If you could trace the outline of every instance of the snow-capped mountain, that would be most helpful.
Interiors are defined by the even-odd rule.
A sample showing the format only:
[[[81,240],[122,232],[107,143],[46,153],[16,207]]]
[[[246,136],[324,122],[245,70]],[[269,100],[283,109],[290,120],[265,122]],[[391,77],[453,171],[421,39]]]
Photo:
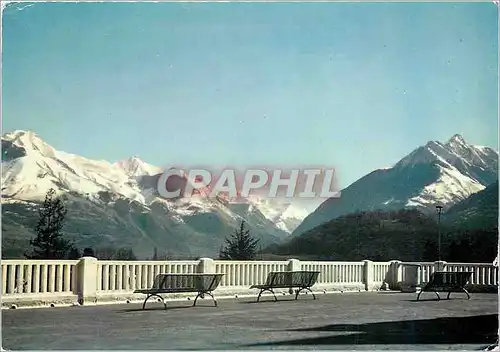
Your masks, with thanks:
[[[340,192],[341,198],[329,199],[322,203],[315,211],[308,215],[292,234],[298,235],[323,223],[340,216],[358,211],[381,210],[393,210],[410,207],[415,207],[425,212],[429,211],[435,212],[435,205],[439,204],[447,208],[484,189],[489,185],[498,180],[498,152],[488,147],[474,146],[467,143],[458,133],[446,142],[432,141],[416,149],[398,162],[393,167],[376,170],[358,180]]]
[[[127,159],[119,161],[112,165],[120,168],[128,175],[133,178],[140,177],[146,175],[150,176],[158,174],[162,172],[162,168],[151,165],[145,162],[138,157],[134,156]]]
[[[2,196],[4,253],[5,243],[16,242],[20,248],[19,237],[23,237],[22,232],[30,236],[36,216],[35,205],[43,200],[48,190],[52,188],[66,199],[69,211],[66,228],[80,245],[125,244],[134,247],[139,255],[152,253],[152,247],[165,248],[183,254],[215,255],[224,239],[241,220],[245,220],[254,234],[260,238],[263,246],[283,239],[295,228],[306,215],[289,204],[275,204],[249,199],[246,211],[238,207],[202,196],[186,199],[166,200],[158,196],[156,185],[162,169],[147,163],[136,157],[112,163],[100,160],[94,160],[56,150],[31,131],[16,131],[2,135]]]
[[[84,196],[93,197],[99,192],[108,191],[145,204],[144,195],[127,173],[118,163],[114,165],[106,161],[97,161],[56,150],[46,143],[33,132],[16,131],[2,136],[2,198],[7,199],[31,201],[37,201],[43,199],[48,189],[54,188],[58,194],[72,192]]]
[[[308,214],[305,208],[298,206],[294,206],[293,203],[284,199],[271,199],[258,196],[250,196],[249,198],[250,204],[260,211],[268,219],[274,222],[278,228],[291,233],[302,221]]]

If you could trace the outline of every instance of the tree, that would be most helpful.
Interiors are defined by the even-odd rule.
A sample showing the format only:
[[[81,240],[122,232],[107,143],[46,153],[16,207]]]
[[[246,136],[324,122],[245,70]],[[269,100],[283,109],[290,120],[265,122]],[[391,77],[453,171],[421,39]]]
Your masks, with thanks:
[[[95,255],[93,249],[90,247],[85,247],[83,251],[82,256],[87,257],[95,257]]]
[[[470,262],[471,252],[472,254],[472,248],[470,242],[468,238],[461,238],[463,239],[458,239],[450,244],[448,248],[448,256],[446,260],[458,262]]]
[[[157,261],[155,260],[159,260],[158,258],[158,254],[157,249],[155,246],[153,255],[152,260]]]
[[[104,247],[96,248],[95,253],[95,257],[99,260],[113,260],[116,253],[116,249],[112,247],[108,246],[109,247]]]
[[[137,259],[132,249],[128,248],[121,248],[116,251],[115,256],[113,259],[118,260],[137,260]]]
[[[235,230],[235,231],[230,237],[225,239],[226,246],[221,249],[219,254],[220,259],[235,260],[251,260],[255,259],[257,252],[258,245],[259,239],[253,239],[251,235],[249,230],[245,229],[245,222],[242,220],[239,230]]]
[[[154,256],[153,255],[153,260],[161,261],[165,261],[168,260],[168,256],[166,252],[161,252],[159,255],[156,249],[155,247],[155,252],[156,252]]]
[[[43,204],[39,210],[39,219],[35,229],[36,237],[29,242],[33,247],[31,254],[24,254],[29,259],[65,259],[69,253],[68,252],[74,247],[71,242],[63,238],[62,230],[67,211],[61,199],[55,195],[55,190],[51,188],[47,193]]]
[[[80,250],[78,248],[74,247],[73,247],[69,250],[67,258],[70,260],[75,260],[80,259],[81,255],[80,254]]]
[[[110,246],[105,247],[100,247],[95,250],[95,257],[99,260],[137,260],[137,259],[132,249],[128,248],[117,248]]]

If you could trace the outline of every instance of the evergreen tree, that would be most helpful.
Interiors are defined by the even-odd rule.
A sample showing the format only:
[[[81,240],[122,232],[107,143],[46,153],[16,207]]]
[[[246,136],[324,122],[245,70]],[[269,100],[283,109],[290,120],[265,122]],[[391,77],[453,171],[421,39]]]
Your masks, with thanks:
[[[87,257],[95,257],[95,255],[93,249],[89,247],[85,247],[83,251],[82,256]]]
[[[70,260],[76,260],[81,258],[80,251],[78,248],[74,247],[73,247],[69,250],[67,258]]]
[[[155,246],[152,260],[157,261],[155,260],[159,260],[158,258],[158,254],[157,249]]]
[[[51,189],[47,192],[45,200],[39,211],[39,219],[35,229],[36,237],[29,242],[33,247],[31,254],[24,254],[29,259],[65,259],[73,247],[71,242],[63,238],[62,230],[67,211],[61,199],[55,195],[55,190]]]
[[[95,257],[99,260],[113,260],[116,254],[116,248],[109,246],[107,246],[105,247],[96,248],[95,253]]]
[[[132,249],[128,248],[121,248],[117,250],[113,259],[116,260],[137,260],[137,258],[134,253]]]
[[[251,260],[255,259],[257,252],[258,245],[259,239],[253,239],[251,235],[249,230],[245,229],[245,222],[242,220],[239,230],[236,230],[230,237],[225,239],[226,246],[221,249],[219,254],[220,259],[235,260]]]
[[[137,259],[132,249],[128,248],[118,248],[110,246],[102,247],[96,249],[95,253],[95,257],[99,260],[137,260]]]

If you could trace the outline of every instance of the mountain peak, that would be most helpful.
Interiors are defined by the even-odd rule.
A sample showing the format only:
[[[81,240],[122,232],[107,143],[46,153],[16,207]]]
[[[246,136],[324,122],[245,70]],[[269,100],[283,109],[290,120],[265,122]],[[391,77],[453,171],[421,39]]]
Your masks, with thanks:
[[[7,140],[11,140],[18,139],[23,137],[30,138],[36,138],[41,139],[37,134],[30,130],[13,130],[15,131],[5,133],[2,137],[2,139]]]
[[[144,161],[137,156],[133,156],[117,161],[115,164],[119,165],[132,164],[142,163]]]
[[[139,166],[147,163],[141,159],[141,158],[135,155],[119,161],[116,164],[129,167],[132,166]]]
[[[491,148],[475,146],[467,143],[460,134],[455,134],[444,144],[439,141],[431,141],[415,149],[404,157],[387,173],[380,170],[368,174],[342,190],[342,197],[338,199],[328,199],[323,203],[298,226],[292,235],[299,235],[305,232],[340,216],[361,211],[372,211],[376,209],[387,210],[410,208],[414,207],[425,213],[435,214],[435,206],[439,204],[449,209],[450,207],[498,180],[498,153]]]
[[[24,150],[24,154],[33,152],[38,153],[45,156],[53,156],[55,150],[43,140],[40,136],[33,132],[29,130],[14,130],[14,131],[6,133],[2,136],[2,142],[8,142],[7,148],[14,146],[19,149]]]
[[[439,141],[429,141],[423,146],[417,148],[398,162],[394,167],[401,167],[418,164],[428,164],[437,162],[441,164],[454,165],[457,163],[463,163],[484,168],[489,168],[490,161],[481,160],[484,158],[477,153],[491,154],[487,148],[478,148],[466,142],[462,135],[458,134],[454,134],[445,144]]]
[[[134,155],[126,159],[118,161],[114,165],[120,168],[126,172],[130,176],[135,176],[133,177],[140,176],[149,175],[149,176],[161,173],[161,168],[156,167],[145,162],[138,156]]]
[[[454,134],[447,142],[446,145],[458,144],[463,145],[468,145],[468,144],[465,140],[462,135],[458,134]]]

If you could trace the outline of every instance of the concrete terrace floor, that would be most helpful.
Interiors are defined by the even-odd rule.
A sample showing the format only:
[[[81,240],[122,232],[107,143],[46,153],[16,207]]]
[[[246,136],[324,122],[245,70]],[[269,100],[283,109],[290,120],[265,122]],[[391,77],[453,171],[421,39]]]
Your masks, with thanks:
[[[316,301],[309,295],[300,296],[298,301],[293,300],[293,296],[277,296],[282,301],[274,303],[267,297],[259,303],[255,303],[255,298],[221,299],[216,309],[210,299],[200,300],[196,307],[190,308],[191,301],[170,301],[166,311],[160,303],[148,303],[149,309],[142,311],[140,304],[119,304],[98,306],[2,310],[2,346],[9,350],[84,350],[101,349],[140,350],[243,349],[357,349],[434,350],[438,349],[479,350],[496,341],[498,328],[498,296],[494,294],[472,294],[471,300],[467,301],[465,295],[457,294],[449,300],[436,301],[433,293],[422,293],[422,301],[415,302],[416,295],[390,292],[363,293],[319,294]]]

